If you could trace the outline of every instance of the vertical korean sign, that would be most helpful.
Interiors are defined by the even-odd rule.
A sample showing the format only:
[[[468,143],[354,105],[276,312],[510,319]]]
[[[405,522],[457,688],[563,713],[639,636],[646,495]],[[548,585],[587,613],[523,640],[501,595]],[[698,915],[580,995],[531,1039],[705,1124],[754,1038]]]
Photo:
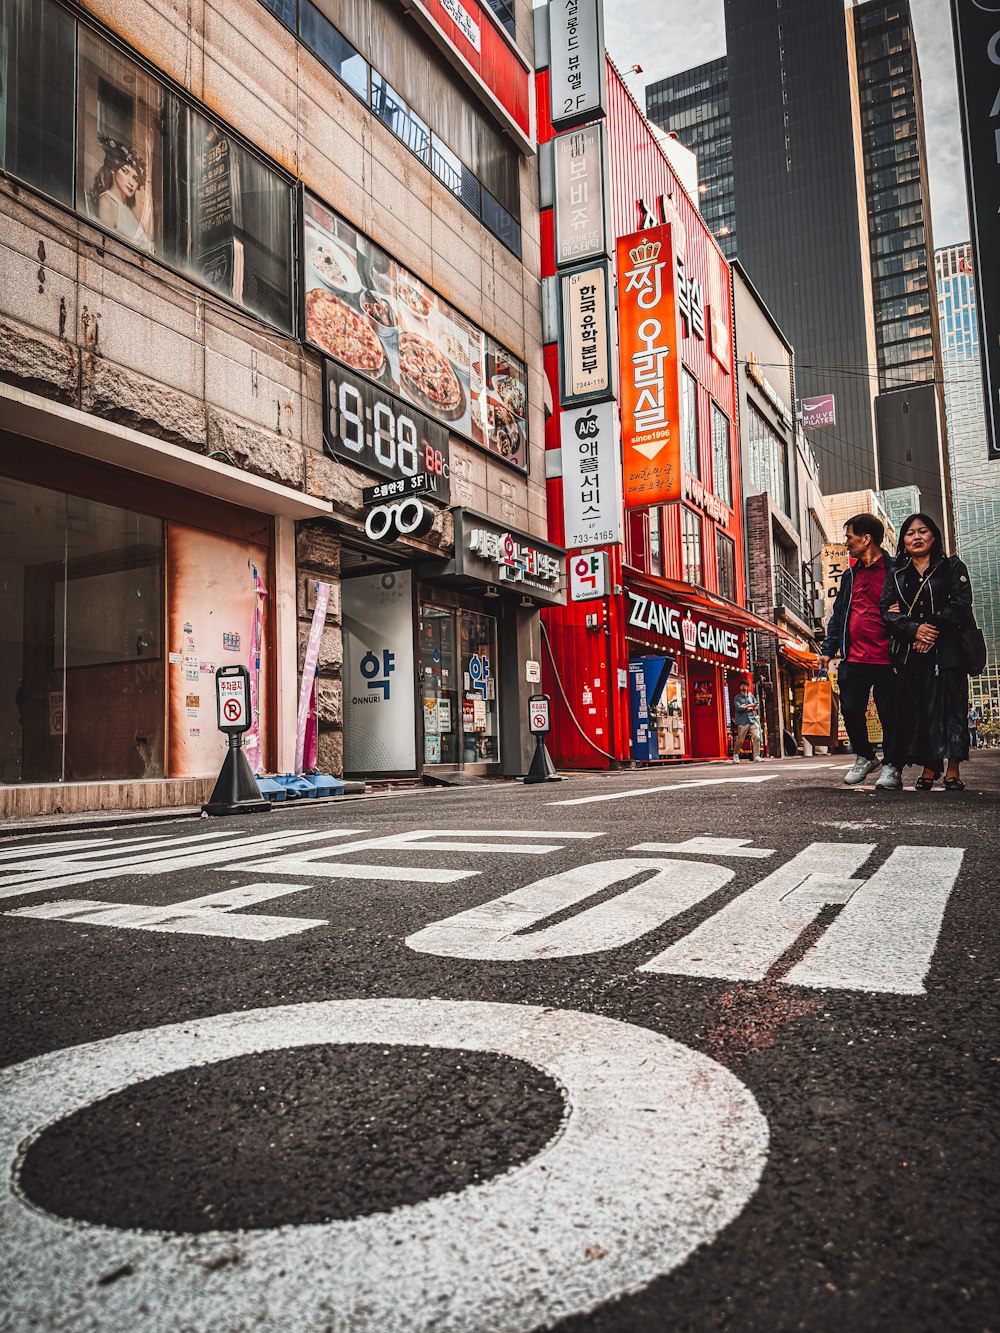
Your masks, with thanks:
[[[550,118],[553,129],[557,132],[605,115],[607,103],[607,76],[604,40],[602,0],[552,0],[548,7],[550,58]]]
[[[568,549],[622,542],[622,511],[621,474],[618,445],[618,416],[616,403],[612,400],[584,408],[563,409],[560,419],[563,497],[565,522],[565,544]]]
[[[559,267],[599,257],[606,253],[610,229],[605,184],[606,141],[603,124],[591,124],[556,137],[553,141],[554,167],[555,264]]]
[[[626,508],[647,507],[681,499],[680,430],[679,413],[680,329],[675,290],[675,266],[672,229],[668,224],[620,238],[617,243],[619,314],[620,397],[621,405],[624,503]]]

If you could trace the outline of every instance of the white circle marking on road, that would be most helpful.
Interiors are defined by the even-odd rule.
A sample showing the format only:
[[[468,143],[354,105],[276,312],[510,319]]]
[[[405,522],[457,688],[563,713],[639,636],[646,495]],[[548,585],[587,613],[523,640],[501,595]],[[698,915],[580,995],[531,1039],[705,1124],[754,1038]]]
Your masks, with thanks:
[[[382,999],[318,1002],[221,1015],[133,1033],[46,1054],[0,1073],[0,1148],[13,1173],[14,1188],[0,1199],[0,1241],[8,1315],[18,1326],[63,1330],[258,1330],[443,1331],[521,1333],[642,1287],[676,1267],[739,1215],[757,1187],[767,1156],[767,1124],[747,1086],[717,1062],[663,1035],[598,1015],[501,1003]],[[543,1151],[487,1183],[359,1219],[249,1231],[182,1234],[119,1229],[53,1216],[24,1200],[16,1176],[24,1153],[46,1128],[77,1110],[149,1079],[256,1052],[342,1042],[492,1052],[529,1062],[557,1081],[567,1102],[562,1124]],[[106,1286],[97,1281],[126,1264],[133,1271]]]

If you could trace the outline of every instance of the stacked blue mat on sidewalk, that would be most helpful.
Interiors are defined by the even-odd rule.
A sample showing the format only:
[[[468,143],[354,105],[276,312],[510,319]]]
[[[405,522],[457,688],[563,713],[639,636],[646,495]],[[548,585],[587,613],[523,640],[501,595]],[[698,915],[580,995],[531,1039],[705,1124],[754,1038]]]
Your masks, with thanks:
[[[290,774],[278,774],[271,777],[258,777],[257,782],[263,797],[269,801],[276,803],[294,800],[343,795],[345,788],[341,780],[327,774],[316,773],[297,776]]]

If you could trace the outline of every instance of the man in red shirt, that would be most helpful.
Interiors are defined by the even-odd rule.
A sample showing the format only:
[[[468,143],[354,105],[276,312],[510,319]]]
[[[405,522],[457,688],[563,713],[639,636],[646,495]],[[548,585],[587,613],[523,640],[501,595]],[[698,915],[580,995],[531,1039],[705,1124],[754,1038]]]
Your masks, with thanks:
[[[901,758],[893,751],[896,678],[890,664],[888,632],[880,617],[879,605],[883,587],[895,561],[882,547],[885,526],[872,514],[858,514],[845,524],[846,544],[852,564],[843,577],[819,657],[819,668],[824,671],[838,651],[841,658],[838,673],[841,711],[856,761],[843,780],[851,786],[861,783],[880,766],[883,770],[875,785],[882,789],[902,789]],[[868,736],[866,714],[870,694],[873,698],[882,725],[884,762],[880,761]]]

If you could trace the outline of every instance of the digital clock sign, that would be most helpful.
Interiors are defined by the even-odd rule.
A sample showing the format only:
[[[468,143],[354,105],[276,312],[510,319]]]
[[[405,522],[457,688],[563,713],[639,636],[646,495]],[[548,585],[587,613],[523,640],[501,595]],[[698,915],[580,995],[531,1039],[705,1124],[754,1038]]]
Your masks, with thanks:
[[[432,484],[426,488],[434,498],[447,505],[450,501],[449,436],[447,428],[377,386],[346,371],[338,364],[323,358],[323,446],[328,455],[393,481],[405,481],[424,473]]]

